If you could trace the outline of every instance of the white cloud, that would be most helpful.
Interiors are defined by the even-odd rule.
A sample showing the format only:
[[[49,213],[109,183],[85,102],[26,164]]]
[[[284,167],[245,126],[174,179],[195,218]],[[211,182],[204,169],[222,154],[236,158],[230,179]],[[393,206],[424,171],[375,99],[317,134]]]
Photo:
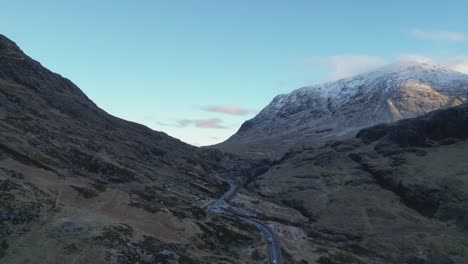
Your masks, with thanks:
[[[443,41],[463,41],[468,40],[468,36],[466,34],[459,32],[436,30],[431,31],[429,30],[424,30],[416,28],[414,28],[409,30],[409,33],[414,36],[417,37],[425,39]]]
[[[421,55],[413,54],[409,54],[411,55],[405,55],[400,57],[399,60],[403,60],[403,61],[407,60],[410,61],[423,62],[437,64],[441,65],[453,70],[468,74],[468,56],[454,57],[450,58],[436,59]]]
[[[446,65],[452,69],[463,73],[468,74],[468,57],[459,57],[457,58],[456,58],[446,61],[445,64]]]
[[[382,66],[386,64],[385,60],[381,58],[376,56],[364,55],[338,55],[334,56],[324,57],[318,59],[319,65],[326,68],[329,73],[329,80],[336,80],[360,74],[377,68]]]
[[[371,71],[392,62],[393,61],[387,61],[380,57],[367,55],[338,55],[334,56],[313,58],[313,69],[325,69],[328,73],[327,81],[333,81]],[[449,68],[463,73],[468,74],[468,56],[461,57],[437,58],[437,59],[422,55],[414,54],[407,54],[401,56],[396,59],[398,61],[413,61],[417,62],[439,64]]]
[[[425,63],[432,63],[437,64],[438,62],[433,59],[430,58],[425,56],[414,54],[409,54],[401,56],[400,55],[399,61],[407,61]]]

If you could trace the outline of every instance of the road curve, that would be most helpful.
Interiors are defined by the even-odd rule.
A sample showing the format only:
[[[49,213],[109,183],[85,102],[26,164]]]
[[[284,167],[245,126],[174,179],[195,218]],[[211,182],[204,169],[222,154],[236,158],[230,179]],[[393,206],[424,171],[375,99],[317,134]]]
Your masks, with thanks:
[[[271,264],[283,264],[283,262],[280,248],[279,243],[272,231],[266,226],[260,222],[254,219],[238,215],[235,214],[222,208],[221,207],[222,203],[224,202],[234,194],[236,190],[236,185],[229,181],[224,179],[218,175],[214,175],[218,180],[229,184],[230,189],[219,198],[210,206],[210,210],[215,213],[222,214],[237,218],[246,223],[253,225],[259,229],[263,233],[267,239]]]

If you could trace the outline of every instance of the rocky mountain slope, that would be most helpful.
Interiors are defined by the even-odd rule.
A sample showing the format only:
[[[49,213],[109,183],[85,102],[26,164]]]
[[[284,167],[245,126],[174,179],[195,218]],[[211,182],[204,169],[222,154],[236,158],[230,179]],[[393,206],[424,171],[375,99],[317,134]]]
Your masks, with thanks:
[[[0,263],[228,263],[251,262],[251,253],[256,250],[266,252],[266,242],[258,230],[237,220],[206,213],[204,207],[226,188],[208,174],[214,170],[242,170],[250,166],[249,162],[223,155],[219,151],[201,150],[143,126],[113,117],[99,108],[72,82],[46,69],[23,53],[15,43],[0,34]]]
[[[378,124],[391,122],[406,118],[415,117],[434,110],[458,105],[466,100],[468,91],[468,76],[434,64],[409,61],[401,61],[368,73],[326,84],[302,88],[287,94],[278,96],[254,118],[245,122],[241,127],[238,132],[226,141],[213,147],[229,152],[238,153],[250,156],[262,156],[279,157],[293,145],[304,144],[324,143],[328,140],[350,138],[360,129]]]
[[[291,263],[364,263],[433,264],[438,263],[463,264],[468,262],[468,164],[466,159],[468,151],[468,103],[447,109],[440,110],[415,118],[371,127],[360,131],[355,138],[341,141],[331,141],[321,146],[292,149],[267,172],[249,182],[246,187],[249,193],[258,192],[257,199],[239,197],[232,201],[245,211],[250,209],[254,201],[265,219],[274,219],[274,228]],[[281,214],[279,210],[271,210],[271,202],[296,210]]]
[[[278,98],[258,116],[243,126],[246,138],[254,131],[265,133],[268,144],[252,142],[253,149],[234,149],[240,152],[263,156],[273,150],[279,153],[285,150],[296,136],[300,143],[271,165],[268,161],[254,161],[211,149],[199,149],[143,126],[113,117],[99,108],[72,82],[46,69],[23,53],[13,42],[0,35],[0,263],[265,263],[268,259],[268,243],[257,229],[232,218],[210,213],[205,208],[227,188],[209,174],[215,170],[224,177],[243,183],[243,187],[223,207],[242,215],[257,219],[273,229],[281,244],[285,263],[298,264],[316,263],[427,264],[437,263],[464,264],[468,258],[468,188],[466,154],[468,146],[468,105],[464,104],[413,118],[366,128],[353,137],[359,127],[377,123],[415,116],[434,109],[457,105],[465,100],[466,76],[433,65],[423,64],[396,64],[370,74],[316,87],[302,89]],[[349,133],[328,126],[339,122],[345,123]],[[304,140],[319,143],[330,138],[343,138],[322,144],[299,144]],[[276,132],[266,133],[270,121],[278,125]],[[285,136],[278,134],[280,125],[288,126]],[[320,127],[321,131],[309,133],[313,126]],[[306,122],[313,115],[313,125]],[[269,142],[279,135],[276,143]]]

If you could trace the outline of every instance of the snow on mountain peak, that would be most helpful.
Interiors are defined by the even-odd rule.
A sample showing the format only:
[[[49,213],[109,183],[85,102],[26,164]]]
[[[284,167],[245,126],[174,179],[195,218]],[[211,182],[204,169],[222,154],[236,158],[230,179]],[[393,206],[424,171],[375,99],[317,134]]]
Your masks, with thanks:
[[[434,63],[434,62],[427,60],[426,61],[414,59],[403,59],[388,65],[382,67],[376,70],[376,72],[384,73],[389,74],[397,74],[402,77],[411,78],[426,77],[423,75],[432,74],[449,74],[447,73],[456,74],[461,74],[454,71],[442,65]]]
[[[237,134],[221,145],[234,149],[250,148],[255,149],[249,144],[264,145],[275,145],[279,148],[285,148],[298,142],[323,142],[329,139],[347,137],[351,136],[360,129],[381,123],[391,122],[404,118],[414,117],[437,109],[457,105],[467,100],[468,86],[468,75],[454,71],[444,66],[428,61],[413,59],[404,59],[377,69],[370,72],[328,83],[300,88],[288,94],[279,95],[254,118],[244,123]],[[264,135],[260,140],[258,134]]]
[[[452,70],[442,65],[437,64],[430,61],[414,58],[406,58],[382,67],[370,72],[346,78],[333,82],[304,87],[296,90],[282,97],[287,97],[292,101],[297,101],[294,97],[301,97],[307,94],[311,95],[315,94],[327,98],[331,98],[339,101],[358,92],[368,92],[376,87],[381,87],[384,82],[388,88],[395,88],[404,83],[409,82],[424,83],[437,88],[442,89],[453,88],[453,83],[468,82],[468,75]],[[363,86],[367,87],[367,91],[360,90]]]

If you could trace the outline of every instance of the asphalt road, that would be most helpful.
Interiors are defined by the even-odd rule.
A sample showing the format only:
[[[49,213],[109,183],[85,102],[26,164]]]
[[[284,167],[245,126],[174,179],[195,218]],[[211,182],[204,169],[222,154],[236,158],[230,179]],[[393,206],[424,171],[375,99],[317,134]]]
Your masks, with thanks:
[[[211,207],[213,209],[217,209],[217,210],[221,209],[220,207],[224,201],[234,194],[236,190],[236,186],[231,182],[225,180],[217,175],[215,177],[220,181],[228,183],[230,187],[230,189],[214,202]]]
[[[244,222],[251,224],[258,228],[265,236],[267,239],[271,264],[283,264],[281,252],[278,240],[276,238],[271,230],[266,226],[260,222],[254,219],[241,216],[228,211],[221,208],[222,203],[235,194],[236,188],[235,184],[222,178],[218,175],[214,176],[219,180],[228,183],[230,187],[228,191],[219,198],[211,205],[210,210],[215,213],[223,214],[237,218]]]

